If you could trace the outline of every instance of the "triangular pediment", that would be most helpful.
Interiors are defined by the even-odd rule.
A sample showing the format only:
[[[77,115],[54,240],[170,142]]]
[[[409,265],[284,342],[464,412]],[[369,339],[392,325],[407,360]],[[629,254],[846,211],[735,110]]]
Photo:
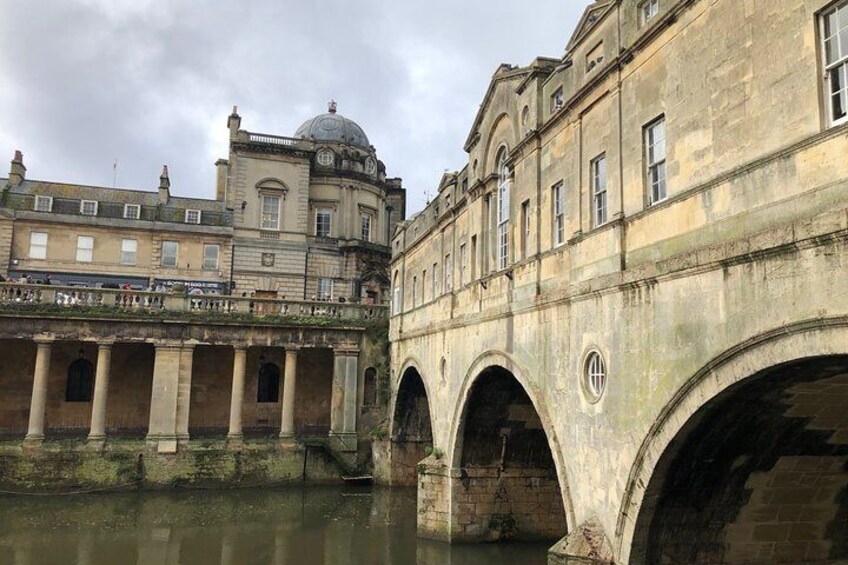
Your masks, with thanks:
[[[586,8],[566,48],[566,52],[571,52],[576,45],[587,35],[594,29],[615,3],[615,0],[597,0]]]

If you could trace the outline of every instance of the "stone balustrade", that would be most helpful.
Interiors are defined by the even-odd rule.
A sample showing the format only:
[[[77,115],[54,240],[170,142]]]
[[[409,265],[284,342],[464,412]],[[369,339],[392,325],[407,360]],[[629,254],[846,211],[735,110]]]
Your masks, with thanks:
[[[70,309],[89,307],[113,309],[120,311],[138,311],[141,316],[144,312],[189,313],[212,313],[228,315],[267,317],[318,318],[365,321],[388,318],[387,306],[323,301],[306,301],[219,295],[150,292],[131,290],[8,283],[1,283],[0,288],[0,307],[7,305],[54,305]]]

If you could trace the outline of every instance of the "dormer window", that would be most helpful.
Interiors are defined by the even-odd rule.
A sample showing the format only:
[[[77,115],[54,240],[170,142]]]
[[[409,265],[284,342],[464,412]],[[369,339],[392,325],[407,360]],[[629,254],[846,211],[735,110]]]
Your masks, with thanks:
[[[559,87],[554,93],[551,97],[551,114],[555,113],[559,110],[564,106],[564,99],[563,88]]]
[[[185,223],[190,224],[201,224],[201,211],[194,209],[187,209],[185,212]]]
[[[36,195],[35,197],[34,210],[38,212],[51,212],[52,208],[53,198],[49,196],[42,196]]]
[[[140,205],[134,204],[124,204],[124,212],[123,217],[126,219],[140,219]]]
[[[603,42],[601,42],[594,48],[593,48],[587,56],[586,62],[587,66],[587,73],[592,72],[595,68],[600,66],[604,62],[604,57]]]
[[[640,27],[646,24],[658,14],[660,6],[660,0],[646,0],[639,5],[639,23]]]
[[[80,214],[90,216],[96,216],[98,208],[98,201],[92,200],[82,200],[80,206]]]

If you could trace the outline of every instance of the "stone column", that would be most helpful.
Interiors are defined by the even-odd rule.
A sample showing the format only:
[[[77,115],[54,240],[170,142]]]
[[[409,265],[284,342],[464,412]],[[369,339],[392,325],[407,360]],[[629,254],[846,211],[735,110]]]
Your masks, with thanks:
[[[280,438],[288,440],[293,440],[295,434],[294,421],[295,392],[296,384],[296,369],[298,353],[298,349],[294,347],[290,347],[286,349],[285,358],[284,381],[282,404],[281,429]]]
[[[51,351],[52,339],[40,339],[35,339],[37,347],[32,394],[29,418],[28,429],[24,443],[38,445],[44,440],[44,426],[47,390]]]
[[[192,377],[194,344],[183,344],[180,353],[180,358],[179,379],[177,397],[177,422],[176,435],[179,443],[183,444],[187,442],[189,438],[189,420],[191,396],[191,385]]]
[[[178,343],[167,342],[155,344],[155,354],[148,434],[147,438],[148,446],[164,453],[174,453],[177,449],[177,408],[178,390],[181,364],[180,360],[182,348]]]
[[[104,443],[106,436],[106,410],[110,372],[112,343],[104,343],[99,345],[94,388],[90,432],[88,437],[89,443]]]
[[[244,394],[247,348],[244,346],[235,346],[234,351],[233,377],[232,384],[230,414],[228,440],[237,442],[243,438],[243,418],[242,418]]]
[[[356,433],[357,380],[358,350],[335,350],[334,369],[331,408],[331,438],[335,447],[344,451],[353,451],[357,450]]]

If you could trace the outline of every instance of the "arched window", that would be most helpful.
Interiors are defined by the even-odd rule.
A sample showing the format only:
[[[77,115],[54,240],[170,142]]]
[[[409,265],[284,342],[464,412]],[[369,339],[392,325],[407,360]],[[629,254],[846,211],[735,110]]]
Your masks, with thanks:
[[[393,288],[393,292],[392,313],[396,315],[401,313],[402,309],[401,294],[401,285],[400,280],[399,271],[396,271],[394,275],[392,284]]]
[[[280,375],[280,369],[276,364],[269,362],[264,362],[260,361],[260,366],[258,379],[257,398],[257,403],[275,403],[279,401]]]
[[[498,213],[497,217],[498,247],[498,269],[504,269],[508,267],[509,245],[510,196],[509,191],[509,169],[507,165],[507,151],[505,147],[501,149],[498,158]]]
[[[94,369],[92,363],[81,357],[69,365],[67,373],[66,390],[66,402],[91,402],[92,396]]]
[[[363,399],[363,406],[372,406],[376,405],[377,395],[377,373],[375,368],[370,367],[365,370],[364,376]]]

